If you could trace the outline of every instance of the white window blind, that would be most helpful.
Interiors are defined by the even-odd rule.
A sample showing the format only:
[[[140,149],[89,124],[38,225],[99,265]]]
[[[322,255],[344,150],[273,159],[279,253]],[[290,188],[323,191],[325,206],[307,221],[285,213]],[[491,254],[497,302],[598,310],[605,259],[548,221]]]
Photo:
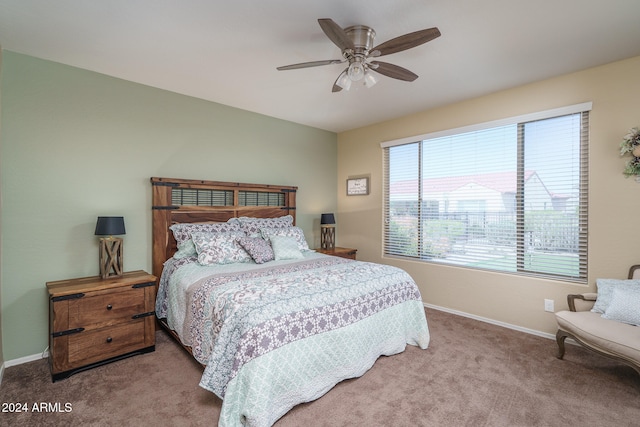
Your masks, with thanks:
[[[384,255],[484,269],[586,282],[587,274],[587,249],[588,113],[590,104],[576,106],[425,136],[414,142],[405,140],[383,143],[385,172],[384,229]]]

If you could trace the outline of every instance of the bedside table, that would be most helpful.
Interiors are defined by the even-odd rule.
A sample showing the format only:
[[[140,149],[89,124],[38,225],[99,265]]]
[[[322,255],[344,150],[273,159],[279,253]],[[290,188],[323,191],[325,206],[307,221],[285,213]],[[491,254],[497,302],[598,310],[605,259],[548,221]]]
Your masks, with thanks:
[[[121,277],[102,279],[98,276],[50,282],[46,283],[49,296],[49,362],[53,382],[63,379],[78,372],[137,354],[147,353],[155,350],[155,307],[156,277],[140,270],[124,273]]]
[[[322,249],[320,248],[314,250],[320,253],[356,260],[356,255],[357,249],[340,247],[336,247],[333,249]]]

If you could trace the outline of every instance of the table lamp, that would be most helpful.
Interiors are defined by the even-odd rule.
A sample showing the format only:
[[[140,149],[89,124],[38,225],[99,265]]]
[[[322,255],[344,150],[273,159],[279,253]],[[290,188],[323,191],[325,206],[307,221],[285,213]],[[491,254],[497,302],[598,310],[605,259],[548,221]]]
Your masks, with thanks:
[[[103,279],[114,277],[119,277],[123,275],[123,239],[118,237],[112,237],[115,235],[125,235],[124,217],[109,217],[103,216],[97,218],[97,222],[95,231],[95,235],[109,237],[101,237],[99,240],[99,253],[100,275]]]
[[[321,216],[321,248],[328,250],[335,250],[335,218],[333,213],[322,213]]]

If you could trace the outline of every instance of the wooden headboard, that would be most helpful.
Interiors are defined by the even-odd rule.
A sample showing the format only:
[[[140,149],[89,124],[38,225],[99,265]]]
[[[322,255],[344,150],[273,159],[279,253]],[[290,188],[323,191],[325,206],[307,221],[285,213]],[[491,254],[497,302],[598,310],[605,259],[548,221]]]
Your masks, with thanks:
[[[152,223],[153,233],[152,262],[153,274],[160,279],[163,263],[177,251],[175,238],[169,228],[172,224],[179,223],[224,222],[233,217],[242,217],[274,218],[292,214],[295,223],[295,209],[297,187],[273,185],[178,179],[152,177]]]

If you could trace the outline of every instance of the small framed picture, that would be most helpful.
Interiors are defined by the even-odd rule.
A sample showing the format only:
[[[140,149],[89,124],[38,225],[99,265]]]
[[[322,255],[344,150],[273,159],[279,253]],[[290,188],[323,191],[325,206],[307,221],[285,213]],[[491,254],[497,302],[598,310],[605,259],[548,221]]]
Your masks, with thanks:
[[[347,187],[346,185],[347,190],[346,194],[349,196],[356,195],[369,195],[369,177],[355,177],[353,178],[348,178],[347,181]]]

